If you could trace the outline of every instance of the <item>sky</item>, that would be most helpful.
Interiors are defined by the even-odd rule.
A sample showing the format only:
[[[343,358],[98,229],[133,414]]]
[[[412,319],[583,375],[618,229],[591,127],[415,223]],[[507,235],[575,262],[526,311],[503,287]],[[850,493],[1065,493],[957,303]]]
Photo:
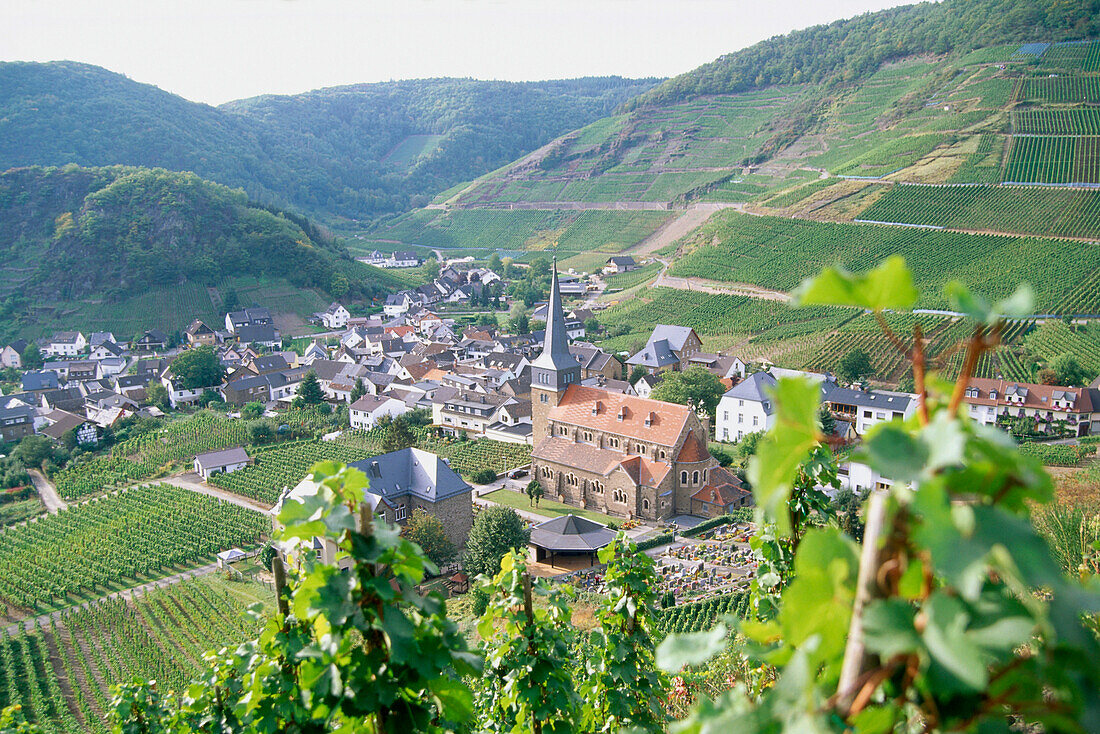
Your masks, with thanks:
[[[896,0],[471,0],[0,0],[0,61],[45,61],[65,59],[95,64],[193,100],[213,104],[260,94],[290,94],[341,84],[443,76],[520,81],[607,75],[670,77],[774,35],[909,2]]]

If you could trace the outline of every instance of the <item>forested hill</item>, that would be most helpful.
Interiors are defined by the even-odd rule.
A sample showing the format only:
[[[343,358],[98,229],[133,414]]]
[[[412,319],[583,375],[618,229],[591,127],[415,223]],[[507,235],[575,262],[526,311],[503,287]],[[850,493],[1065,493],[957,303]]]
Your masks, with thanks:
[[[624,111],[649,105],[673,103],[702,95],[739,93],[772,85],[850,81],[872,74],[884,62],[924,54],[938,54],[1034,40],[1053,42],[1100,37],[1100,0],[946,0],[889,9],[777,36],[718,59],[672,79],[623,104]]]
[[[73,62],[31,63],[0,63],[0,170],[19,166],[79,164],[83,166],[130,165],[193,172],[208,179],[244,190],[250,199],[325,215],[362,219],[419,205],[450,185],[477,177],[565,133],[600,118],[657,81],[602,78],[523,83],[444,79],[359,85],[319,90],[300,95],[252,98],[216,107],[196,103],[95,66]]]
[[[131,167],[82,168],[72,165],[62,168],[20,168],[0,174],[0,255],[5,263],[0,295],[5,301],[0,317],[24,320],[23,326],[33,325],[35,309],[50,303],[62,311],[70,304],[89,299],[97,303],[118,303],[189,283],[201,288],[213,287],[244,276],[292,283],[296,288],[318,290],[322,296],[365,298],[385,295],[394,285],[389,274],[354,261],[340,244],[302,218],[251,204],[243,192],[206,181],[193,174]],[[172,314],[173,324],[151,322],[163,328],[194,317],[192,313]]]

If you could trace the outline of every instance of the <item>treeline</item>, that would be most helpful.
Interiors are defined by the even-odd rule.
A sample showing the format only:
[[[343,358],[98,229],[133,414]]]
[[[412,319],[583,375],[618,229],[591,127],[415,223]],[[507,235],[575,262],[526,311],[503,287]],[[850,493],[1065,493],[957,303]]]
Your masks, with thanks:
[[[0,251],[6,250],[7,263],[25,265],[38,292],[58,299],[73,299],[93,294],[112,302],[158,287],[188,280],[212,285],[226,277],[245,275],[281,277],[302,288],[318,288],[338,297],[369,298],[382,294],[387,283],[374,270],[353,261],[340,243],[302,217],[251,203],[245,193],[203,180],[194,174],[118,166],[92,169],[69,166],[62,168],[22,168],[0,173]]]
[[[130,165],[193,172],[207,179],[244,190],[252,201],[349,218],[368,218],[425,204],[440,190],[490,171],[561,135],[610,113],[622,102],[652,86],[657,80],[631,80],[614,77],[523,83],[446,79],[419,80],[329,88],[293,96],[262,96],[211,108],[94,66],[72,62],[0,63],[0,170],[18,166],[79,164],[83,166]],[[389,160],[388,154],[411,134],[443,136],[411,160]]]
[[[1075,40],[1100,36],[1100,0],[946,0],[940,3],[925,3],[889,9],[777,36],[737,52],[727,54],[688,73],[676,77],[623,104],[625,110],[650,105],[672,103],[700,95],[737,93],[778,84],[825,84],[855,80],[874,72],[884,62],[925,53],[941,54],[1015,42]]]

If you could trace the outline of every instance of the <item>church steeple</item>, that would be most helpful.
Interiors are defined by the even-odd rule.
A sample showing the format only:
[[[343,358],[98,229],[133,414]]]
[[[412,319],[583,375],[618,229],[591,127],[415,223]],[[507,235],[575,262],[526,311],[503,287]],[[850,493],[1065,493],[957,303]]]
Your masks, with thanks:
[[[532,362],[532,367],[555,371],[579,368],[579,364],[569,350],[564,311],[559,288],[555,257],[552,267],[552,279],[547,314],[545,334],[542,353]]]
[[[559,404],[569,385],[581,383],[581,369],[579,363],[569,351],[564,312],[559,288],[555,257],[553,268],[543,349],[540,355],[531,363],[532,425],[535,443],[550,433],[549,410]]]

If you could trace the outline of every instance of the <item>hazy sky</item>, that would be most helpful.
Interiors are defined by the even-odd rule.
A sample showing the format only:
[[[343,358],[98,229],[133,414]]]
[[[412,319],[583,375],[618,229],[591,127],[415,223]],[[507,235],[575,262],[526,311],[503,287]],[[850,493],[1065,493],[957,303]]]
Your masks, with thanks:
[[[339,84],[437,76],[473,77],[483,79],[532,80],[592,75],[671,76],[778,33],[905,3],[894,0],[515,0],[0,0],[0,60],[75,60],[96,64],[194,100],[213,104],[263,93],[293,93]]]

